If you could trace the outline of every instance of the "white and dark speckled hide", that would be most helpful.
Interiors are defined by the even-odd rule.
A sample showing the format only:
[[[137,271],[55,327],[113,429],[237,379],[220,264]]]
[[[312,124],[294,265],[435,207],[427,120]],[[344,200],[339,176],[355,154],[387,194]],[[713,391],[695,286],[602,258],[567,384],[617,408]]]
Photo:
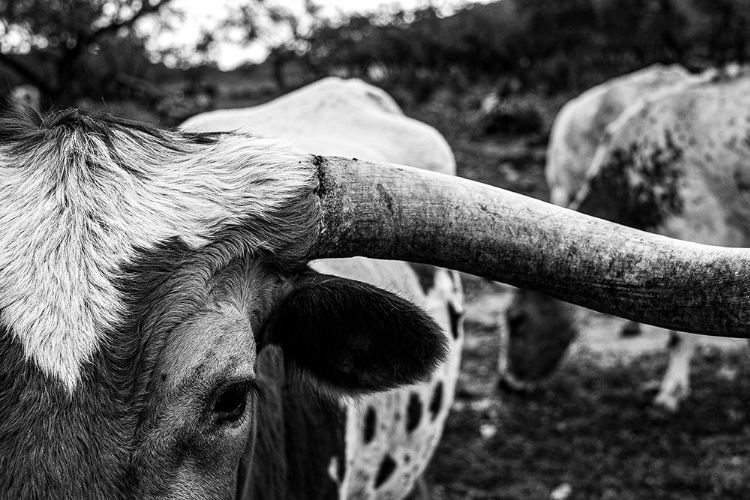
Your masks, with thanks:
[[[434,268],[435,280],[427,291],[409,265],[403,262],[354,258],[349,259],[318,261],[313,266],[317,271],[370,282],[409,299],[426,310],[443,329],[449,344],[448,360],[439,367],[430,379],[419,384],[368,396],[346,405],[345,462],[343,481],[338,478],[339,465],[334,457],[330,465],[331,477],[338,482],[342,498],[373,499],[400,499],[410,492],[427,465],[440,439],[446,418],[452,405],[464,336],[462,322],[453,320],[450,312],[461,313],[462,293],[459,277],[455,272]]]
[[[561,206],[567,206],[573,199],[585,181],[586,173],[590,167],[597,149],[606,134],[608,126],[624,113],[629,108],[645,99],[654,99],[664,94],[690,85],[702,80],[704,77],[690,75],[684,68],[677,66],[654,65],[609,81],[588,90],[565,104],[556,117],[551,130],[546,163],[545,174],[551,194],[551,202]]]

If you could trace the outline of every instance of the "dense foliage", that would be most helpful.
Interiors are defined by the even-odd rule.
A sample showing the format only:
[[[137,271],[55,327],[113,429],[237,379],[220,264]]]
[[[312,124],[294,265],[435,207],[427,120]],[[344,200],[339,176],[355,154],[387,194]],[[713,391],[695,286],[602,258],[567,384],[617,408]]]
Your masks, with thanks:
[[[320,17],[316,1],[307,0],[304,14],[296,15],[266,0],[249,0],[231,14],[221,30],[206,35],[194,48],[205,68],[198,70],[179,66],[186,78],[209,80],[217,75],[209,45],[231,33],[238,34],[237,43],[264,43],[271,53],[266,65],[280,92],[328,73],[366,78],[396,94],[408,94],[410,101],[426,101],[437,89],[446,88],[457,95],[479,83],[494,85],[500,96],[526,91],[553,94],[582,90],[612,77],[656,62],[679,63],[695,70],[732,61],[743,62],[747,59],[750,2],[742,0],[504,0],[487,4],[472,4],[445,18],[438,8],[430,6],[415,11],[395,10],[390,6],[373,13],[335,20]],[[155,54],[146,52],[147,40],[131,29],[140,18],[162,14],[162,21],[176,18],[168,0],[0,0],[0,85],[33,83],[51,103],[72,104],[82,97],[100,99],[121,98],[152,102],[164,92],[155,83],[163,84],[166,68],[153,64]],[[302,68],[306,79],[289,78],[291,68]]]
[[[142,80],[150,78],[151,63],[147,57],[144,38],[137,35],[132,28],[139,19],[164,11],[170,0],[2,0],[0,4],[0,67],[11,81],[21,80],[36,87],[48,101],[60,104],[72,104],[82,97],[102,99],[117,95],[150,93],[148,83]]]
[[[310,50],[307,56],[323,72],[339,72],[381,80],[386,85],[396,82],[420,92],[440,84],[501,78],[514,81],[513,85],[550,92],[586,88],[610,77],[654,63],[679,63],[694,69],[733,61],[744,62],[747,56],[748,26],[750,3],[739,0],[568,0],[561,2],[542,0],[504,0],[499,2],[467,8],[448,18],[441,18],[438,10],[430,7],[414,12],[401,11],[383,21],[383,14],[353,17],[341,25],[324,24],[310,35]]]

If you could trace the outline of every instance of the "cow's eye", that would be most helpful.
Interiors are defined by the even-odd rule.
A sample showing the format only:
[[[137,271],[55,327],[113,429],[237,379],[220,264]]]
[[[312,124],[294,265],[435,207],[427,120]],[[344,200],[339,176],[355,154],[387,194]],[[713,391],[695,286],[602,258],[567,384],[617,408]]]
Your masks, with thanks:
[[[245,381],[240,381],[227,384],[218,389],[210,404],[210,413],[212,422],[216,425],[231,425],[240,422],[245,414],[248,403],[249,394],[253,390],[251,382]]]

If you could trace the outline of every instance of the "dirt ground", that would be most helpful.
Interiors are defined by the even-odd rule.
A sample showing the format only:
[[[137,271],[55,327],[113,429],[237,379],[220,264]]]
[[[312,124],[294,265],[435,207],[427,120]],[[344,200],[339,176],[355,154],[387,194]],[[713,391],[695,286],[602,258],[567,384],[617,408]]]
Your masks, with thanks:
[[[441,443],[426,476],[433,499],[573,500],[586,499],[750,499],[750,353],[744,340],[705,338],[693,364],[692,395],[677,415],[667,415],[654,409],[650,402],[666,365],[667,332],[647,326],[640,337],[624,338],[618,336],[623,320],[584,310],[580,312],[582,331],[559,371],[538,392],[526,396],[503,393],[496,388],[496,364],[499,348],[498,319],[507,301],[507,287],[469,276],[464,280],[467,294],[466,343],[456,401]],[[548,197],[543,177],[546,141],[545,136],[469,138],[449,123],[461,122],[429,108],[415,116],[434,125],[447,137],[456,155],[460,175],[543,199]]]

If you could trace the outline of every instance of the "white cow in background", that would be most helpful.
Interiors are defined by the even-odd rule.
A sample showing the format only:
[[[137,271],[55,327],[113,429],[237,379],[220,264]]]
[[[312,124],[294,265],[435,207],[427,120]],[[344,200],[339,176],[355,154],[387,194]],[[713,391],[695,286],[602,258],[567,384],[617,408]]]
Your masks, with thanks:
[[[347,80],[331,77],[319,81],[265,104],[251,108],[210,111],[190,118],[181,125],[182,129],[208,131],[237,130],[248,131],[262,136],[283,138],[304,150],[376,161],[416,166],[437,172],[455,175],[455,160],[447,142],[434,128],[405,116],[394,100],[383,90],[356,79]]]
[[[742,114],[750,80],[713,73],[690,75],[683,68],[656,66],[611,81],[588,91],[564,106],[554,124],[549,147],[546,174],[553,202],[624,224],[686,240],[726,246],[748,246],[741,229],[730,230],[721,221],[744,209],[745,197],[730,184],[734,181],[740,186],[747,170],[748,152],[741,147],[747,124]],[[562,329],[572,330],[566,335],[571,341],[575,334],[574,307],[533,293],[519,291],[513,299],[507,314],[511,340],[507,371],[503,375],[506,386],[527,388],[553,370],[567,348],[558,332]],[[690,392],[689,378],[690,362],[697,345],[697,337],[672,332],[669,347],[669,362],[654,404],[674,412]],[[706,204],[720,193],[711,177],[733,176],[720,196],[727,198],[722,203]],[[718,172],[712,163],[728,158],[729,170]],[[624,328],[632,333],[638,330],[638,323],[628,323]],[[619,186],[611,186],[619,178]]]
[[[634,107],[612,124],[612,131],[596,153],[586,185],[570,208],[629,226],[692,242],[733,247],[750,247],[750,181],[750,122],[746,113],[750,106],[750,75],[722,76],[668,93]],[[690,362],[698,344],[699,337],[672,331],[668,366],[655,400],[656,404],[673,412],[690,393]]]

